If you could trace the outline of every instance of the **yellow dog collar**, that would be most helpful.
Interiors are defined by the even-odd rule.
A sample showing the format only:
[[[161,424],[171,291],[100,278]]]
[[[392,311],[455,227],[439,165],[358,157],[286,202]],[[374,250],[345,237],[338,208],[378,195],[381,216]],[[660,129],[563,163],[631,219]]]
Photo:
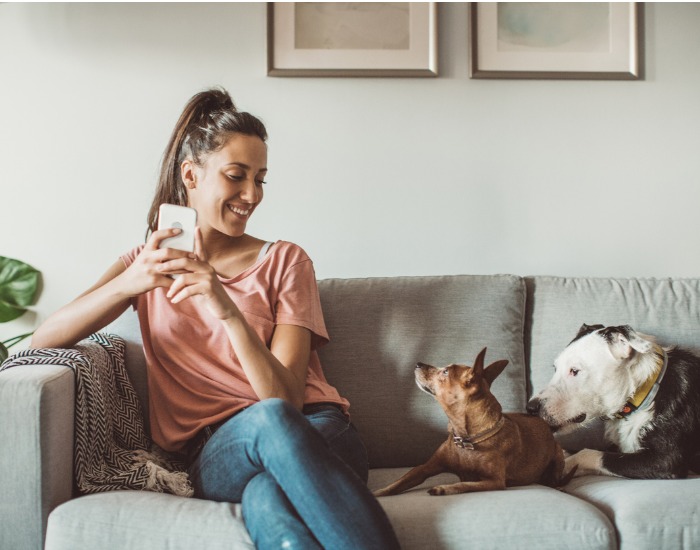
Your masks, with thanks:
[[[660,387],[660,383],[664,376],[668,365],[668,357],[666,352],[662,349],[661,351],[663,359],[658,365],[652,374],[637,390],[630,400],[628,400],[620,411],[614,416],[617,418],[624,418],[638,410],[643,410],[649,407],[653,401]]]

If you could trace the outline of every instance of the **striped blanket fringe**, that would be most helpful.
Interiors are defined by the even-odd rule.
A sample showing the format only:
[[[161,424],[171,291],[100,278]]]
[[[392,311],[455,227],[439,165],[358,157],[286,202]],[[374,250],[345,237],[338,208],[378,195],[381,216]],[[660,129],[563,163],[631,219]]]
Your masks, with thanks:
[[[146,490],[190,497],[193,491],[183,465],[151,442],[144,430],[142,411],[135,391],[128,377],[125,364],[125,342],[117,335],[97,333],[80,342],[72,349],[58,349],[50,348],[25,350],[10,357],[0,367],[0,371],[23,365],[59,365],[74,369],[76,381],[74,463],[76,484],[81,493],[86,494],[118,490]]]

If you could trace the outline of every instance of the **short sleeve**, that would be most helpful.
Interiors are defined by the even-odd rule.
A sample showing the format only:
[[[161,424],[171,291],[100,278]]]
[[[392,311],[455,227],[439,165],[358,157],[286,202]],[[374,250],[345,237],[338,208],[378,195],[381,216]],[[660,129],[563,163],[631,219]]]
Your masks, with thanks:
[[[323,316],[315,273],[311,259],[307,258],[291,266],[287,271],[282,279],[278,292],[275,313],[275,324],[287,324],[299,326],[309,329],[312,333],[312,349],[316,349],[327,343],[329,339]]]
[[[128,252],[124,254],[120,257],[126,267],[128,267],[134,262],[136,258],[141,252],[146,245],[143,244],[136,247]]]

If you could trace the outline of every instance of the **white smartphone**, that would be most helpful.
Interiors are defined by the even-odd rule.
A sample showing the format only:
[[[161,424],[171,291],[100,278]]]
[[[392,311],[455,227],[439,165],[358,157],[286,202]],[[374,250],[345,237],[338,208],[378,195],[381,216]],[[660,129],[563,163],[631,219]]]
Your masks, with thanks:
[[[173,237],[167,238],[161,241],[159,248],[171,248],[181,250],[188,252],[194,252],[194,238],[197,216],[197,212],[193,208],[164,203],[159,206],[158,230],[170,228],[178,228],[182,230],[181,233]]]

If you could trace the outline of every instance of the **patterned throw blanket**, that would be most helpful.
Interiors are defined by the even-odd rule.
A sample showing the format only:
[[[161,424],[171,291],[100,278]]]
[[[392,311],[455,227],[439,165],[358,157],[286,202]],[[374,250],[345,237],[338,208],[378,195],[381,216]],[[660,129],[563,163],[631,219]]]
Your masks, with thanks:
[[[142,411],[135,391],[128,377],[125,365],[125,343],[120,337],[111,334],[97,333],[82,341],[72,349],[30,349],[13,355],[0,366],[0,372],[16,366],[44,364],[65,366],[74,370],[76,382],[74,468],[78,489],[85,494],[127,489],[165,492],[188,497],[194,494],[183,467],[151,442],[144,431]]]

